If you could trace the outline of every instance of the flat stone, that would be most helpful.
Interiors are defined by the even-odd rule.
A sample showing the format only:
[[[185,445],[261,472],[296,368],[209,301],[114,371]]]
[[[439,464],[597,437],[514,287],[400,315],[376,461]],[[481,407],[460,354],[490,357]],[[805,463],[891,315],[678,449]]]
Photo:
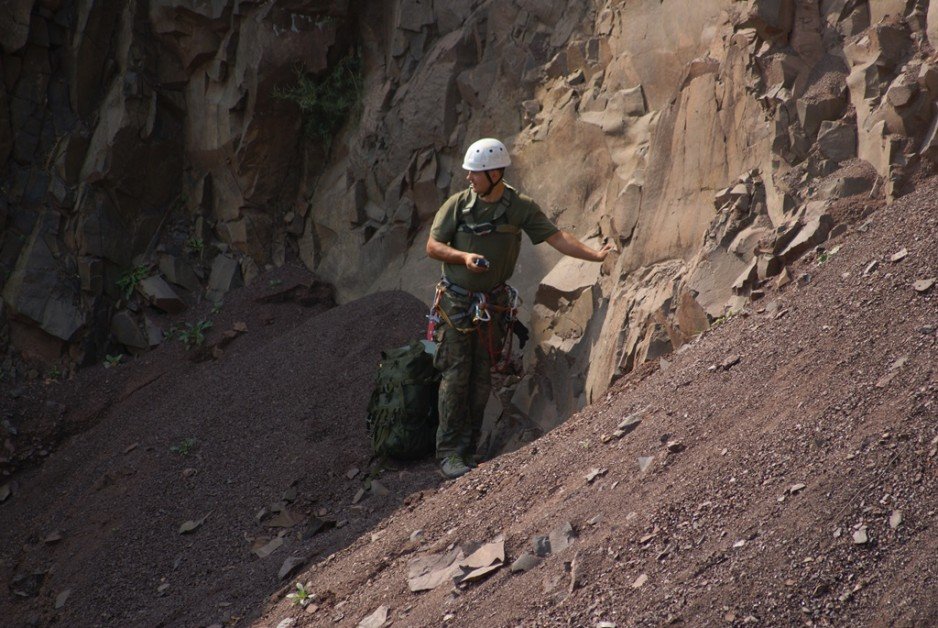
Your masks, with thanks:
[[[549,537],[551,552],[556,553],[562,552],[574,542],[576,538],[576,534],[569,520],[560,525],[549,533]]]
[[[867,532],[867,528],[863,527],[854,532],[853,536],[852,536],[854,544],[859,545],[867,544],[869,542],[869,538]]]
[[[241,280],[240,265],[237,260],[227,255],[221,254],[214,259],[208,284],[207,293],[208,298],[215,302],[220,301],[225,294],[232,289],[241,285]]]
[[[286,578],[302,566],[306,562],[307,558],[302,556],[293,556],[286,558],[278,571],[278,578],[282,580]]]
[[[356,628],[382,628],[387,622],[390,608],[384,604],[376,609],[373,613],[364,618],[358,623]]]
[[[903,518],[902,512],[897,510],[892,512],[889,519],[889,524],[891,529],[896,529],[902,524]]]
[[[587,483],[592,483],[598,477],[605,475],[608,469],[602,468],[593,468],[585,477]]]
[[[906,248],[902,248],[901,250],[889,257],[891,262],[898,262],[904,259],[908,255],[908,251]]]
[[[643,456],[638,458],[638,463],[640,472],[644,473],[651,465],[653,460],[653,456]]]
[[[915,291],[921,293],[925,293],[929,291],[936,283],[936,278],[927,278],[929,279],[918,280],[913,283],[912,286]]]
[[[166,281],[161,276],[152,276],[140,281],[138,289],[148,301],[152,305],[168,313],[173,314],[180,313],[186,309],[186,305],[179,297]]]
[[[648,575],[644,573],[639,576],[633,582],[631,586],[634,589],[638,589],[644,586],[647,582],[649,578]]]
[[[150,347],[150,342],[148,337],[141,329],[132,313],[126,310],[118,311],[112,318],[111,323],[111,332],[115,340],[121,344],[131,348],[142,349],[146,349]]]

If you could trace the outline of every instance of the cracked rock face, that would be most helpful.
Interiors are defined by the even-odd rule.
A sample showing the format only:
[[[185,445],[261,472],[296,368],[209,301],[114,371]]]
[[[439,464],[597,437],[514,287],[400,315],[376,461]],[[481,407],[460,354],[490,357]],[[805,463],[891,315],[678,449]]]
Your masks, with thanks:
[[[0,151],[5,183],[0,201],[0,275],[5,317],[77,362],[99,361],[108,349],[139,349],[151,319],[249,283],[263,269],[297,257],[347,300],[394,286],[429,300],[439,267],[423,255],[427,225],[442,200],[465,185],[460,167],[463,148],[479,136],[499,136],[513,152],[509,180],[535,198],[558,225],[595,244],[608,237],[621,249],[601,266],[561,261],[551,249],[526,245],[515,278],[535,333],[525,360],[528,375],[511,391],[500,421],[545,431],[602,393],[617,376],[682,346],[720,317],[737,310],[825,239],[834,226],[823,204],[857,193],[895,198],[911,175],[938,159],[937,3],[771,0],[634,3],[600,0],[584,3],[466,0],[211,2],[184,0],[60,2],[17,0],[0,9],[3,82],[0,86]],[[276,95],[304,75],[322,78],[353,51],[362,57],[361,89],[351,116],[330,141],[304,136],[304,116],[295,104]],[[149,292],[121,295],[119,280],[141,267]]]

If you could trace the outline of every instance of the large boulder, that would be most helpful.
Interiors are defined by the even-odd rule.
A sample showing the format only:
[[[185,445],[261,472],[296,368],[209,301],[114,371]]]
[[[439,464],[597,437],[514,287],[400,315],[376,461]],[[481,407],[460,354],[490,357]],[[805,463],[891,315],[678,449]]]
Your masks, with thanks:
[[[81,304],[80,285],[76,269],[69,267],[69,258],[60,239],[62,222],[58,214],[48,211],[41,216],[29,240],[20,255],[18,263],[3,289],[3,300],[16,316],[31,321],[47,333],[64,341],[71,341],[86,323],[86,314]]]

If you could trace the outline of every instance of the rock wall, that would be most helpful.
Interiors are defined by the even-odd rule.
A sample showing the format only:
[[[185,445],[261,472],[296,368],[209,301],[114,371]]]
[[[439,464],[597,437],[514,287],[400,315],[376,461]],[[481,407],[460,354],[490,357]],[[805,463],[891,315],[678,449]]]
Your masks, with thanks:
[[[0,9],[3,87],[0,91],[0,158],[5,174],[0,208],[3,321],[0,337],[14,356],[72,365],[100,360],[110,351],[142,352],[160,340],[171,316],[203,299],[222,300],[226,291],[295,256],[335,287],[343,302],[379,289],[403,288],[427,300],[439,269],[424,254],[427,225],[442,200],[465,185],[459,164],[465,146],[478,136],[501,136],[514,153],[509,179],[534,197],[559,225],[592,242],[613,238],[622,251],[600,267],[571,260],[527,243],[515,278],[536,332],[525,359],[528,375],[501,396],[511,403],[491,407],[490,425],[526,425],[531,435],[549,429],[645,360],[666,355],[761,293],[766,283],[790,281],[789,263],[823,243],[832,229],[831,201],[856,194],[891,199],[938,158],[938,68],[935,2],[839,0],[676,0],[560,2],[555,0],[236,1],[14,0]],[[323,75],[351,53],[363,59],[362,91],[355,113],[331,143],[304,137],[301,110],[275,94],[302,74]],[[17,361],[6,360],[5,371],[17,377]]]

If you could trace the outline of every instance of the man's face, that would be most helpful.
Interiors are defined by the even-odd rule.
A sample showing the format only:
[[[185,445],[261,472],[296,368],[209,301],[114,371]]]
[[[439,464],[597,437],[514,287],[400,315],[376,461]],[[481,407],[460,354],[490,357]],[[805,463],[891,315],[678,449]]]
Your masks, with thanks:
[[[472,190],[478,194],[484,193],[489,189],[490,183],[484,171],[468,171],[466,178],[469,183]],[[500,173],[497,171],[491,171],[490,173],[492,182],[497,183],[500,179]]]

